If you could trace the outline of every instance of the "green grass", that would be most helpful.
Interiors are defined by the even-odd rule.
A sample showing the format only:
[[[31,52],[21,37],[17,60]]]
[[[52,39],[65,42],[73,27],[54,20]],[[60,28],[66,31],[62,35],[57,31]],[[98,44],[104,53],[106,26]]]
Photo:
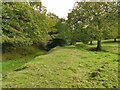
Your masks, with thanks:
[[[46,51],[40,50],[39,49],[32,46],[28,46],[30,47],[20,47],[15,50],[13,50],[10,52],[4,53],[2,56],[2,69],[3,77],[7,75],[6,74],[19,68],[26,63],[27,63],[32,60],[34,60],[34,57],[41,55],[47,54],[46,53]]]
[[[8,71],[6,75],[3,78],[3,88],[117,88],[118,86],[118,43],[112,43],[114,42],[108,43],[104,43],[103,41],[103,47],[102,51],[90,51],[89,49],[94,47],[97,45],[85,45],[81,43],[77,43],[74,47],[74,45],[62,47],[56,47],[51,50],[51,51],[47,53],[49,54],[37,56],[32,60],[28,62],[23,64],[20,62],[22,65],[18,68],[14,68],[14,70],[10,67],[12,71]],[[8,67],[10,66],[15,62],[13,61],[10,61],[3,63],[3,68],[4,66],[3,72],[7,71]],[[27,59],[31,58],[32,57],[28,57]],[[6,70],[5,68],[6,66]]]
[[[37,55],[44,54],[45,54],[45,51],[41,50],[34,46],[19,46],[19,47],[12,49],[9,50],[9,52],[6,52],[2,54],[2,61],[6,61],[11,60],[23,58],[27,56],[35,55],[36,53],[36,55],[39,54]]]

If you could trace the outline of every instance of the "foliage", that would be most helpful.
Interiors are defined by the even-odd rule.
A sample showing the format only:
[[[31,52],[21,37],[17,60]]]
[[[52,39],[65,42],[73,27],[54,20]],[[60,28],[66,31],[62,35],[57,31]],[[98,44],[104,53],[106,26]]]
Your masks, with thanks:
[[[105,2],[107,3],[103,2],[77,2],[74,7],[72,11],[68,15],[68,23],[70,28],[71,26],[71,29],[69,30],[72,34],[76,34],[72,36],[74,37],[73,38],[77,41],[78,40],[80,40],[86,43],[89,41],[93,40],[97,40],[100,41],[101,39],[117,37],[117,32],[118,34],[117,27],[118,23],[117,18],[118,15],[117,4],[112,2]]]
[[[9,43],[13,45],[23,45],[28,44],[26,45],[39,44],[43,44],[43,47],[45,47],[47,43],[50,39],[52,39],[50,35],[48,33],[53,30],[54,30],[55,21],[54,21],[50,18],[46,16],[44,10],[42,8],[44,7],[40,5],[42,4],[40,3],[30,3],[30,6],[29,3],[21,3],[23,2],[17,3],[10,2],[8,3],[3,3],[3,7],[2,18],[3,16],[2,24],[3,36],[2,34],[3,42],[4,43]]]

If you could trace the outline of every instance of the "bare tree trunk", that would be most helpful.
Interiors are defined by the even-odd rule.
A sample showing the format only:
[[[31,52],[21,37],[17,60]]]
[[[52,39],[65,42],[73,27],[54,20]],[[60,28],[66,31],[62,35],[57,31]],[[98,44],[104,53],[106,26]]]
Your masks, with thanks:
[[[101,50],[101,40],[98,40],[97,43],[97,50]]]
[[[114,40],[115,43],[117,41],[115,37]]]
[[[91,46],[93,44],[91,40],[90,43]]]

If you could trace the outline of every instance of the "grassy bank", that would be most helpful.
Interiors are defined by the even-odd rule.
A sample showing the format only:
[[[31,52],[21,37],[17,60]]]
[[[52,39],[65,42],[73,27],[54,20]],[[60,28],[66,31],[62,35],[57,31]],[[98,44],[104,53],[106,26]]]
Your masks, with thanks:
[[[3,76],[4,76],[8,73],[15,70],[15,69],[19,68],[26,63],[30,62],[30,61],[34,60],[34,57],[46,54],[46,51],[42,50],[39,49],[33,46],[25,46],[23,47],[23,46],[16,49],[12,50],[9,52],[3,53],[2,58],[2,68]]]
[[[32,88],[56,88],[60,87],[65,88],[71,87],[72,88],[117,88],[118,86],[118,43],[111,42],[107,43],[108,42],[103,41],[103,50],[101,51],[90,51],[90,48],[94,48],[96,46],[95,44],[96,42],[93,43],[93,45],[85,45],[81,43],[78,43],[75,45],[60,47],[56,47],[54,48],[49,52],[45,55],[35,56],[33,59],[26,63],[21,63],[21,65],[16,68],[12,69],[12,67],[11,66],[16,62],[12,61],[4,62],[3,65],[3,72],[7,72],[8,68],[12,71],[8,71],[3,77],[3,87],[6,88]],[[26,59],[31,59],[31,57],[27,57]],[[18,61],[16,60],[17,63],[20,63],[18,59]]]

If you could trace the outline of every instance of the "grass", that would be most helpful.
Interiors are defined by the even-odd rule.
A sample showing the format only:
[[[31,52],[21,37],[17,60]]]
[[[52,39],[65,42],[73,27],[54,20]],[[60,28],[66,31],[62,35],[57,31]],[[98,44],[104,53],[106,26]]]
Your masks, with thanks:
[[[27,63],[32,60],[35,59],[33,58],[40,55],[44,55],[46,52],[47,51],[39,50],[39,49],[32,46],[28,47],[27,47],[23,46],[25,47],[20,47],[15,50],[14,50],[10,52],[4,53],[2,56],[2,69],[3,77],[7,75],[6,74],[19,68],[26,63]]]
[[[41,50],[34,46],[20,46],[18,47],[13,49],[8,51],[8,52],[3,53],[2,56],[2,60],[5,61],[17,59],[23,58],[27,56],[33,55],[37,54],[35,55],[39,54],[37,55],[44,54],[45,54],[45,51]]]
[[[94,47],[97,45],[85,45],[81,43],[77,43],[74,47],[74,45],[61,47],[56,47],[51,50],[48,54],[34,57],[33,60],[23,64],[20,61],[21,65],[16,68],[10,69],[12,70],[7,72],[10,65],[11,67],[14,62],[15,61],[10,61],[3,63],[3,68],[4,66],[3,72],[7,71],[5,76],[3,78],[3,88],[118,88],[118,43],[108,42],[110,43],[104,43],[103,41],[103,47],[102,51],[90,51],[89,49]],[[29,57],[25,59],[31,59],[31,57]],[[19,60],[16,60],[18,64]]]

